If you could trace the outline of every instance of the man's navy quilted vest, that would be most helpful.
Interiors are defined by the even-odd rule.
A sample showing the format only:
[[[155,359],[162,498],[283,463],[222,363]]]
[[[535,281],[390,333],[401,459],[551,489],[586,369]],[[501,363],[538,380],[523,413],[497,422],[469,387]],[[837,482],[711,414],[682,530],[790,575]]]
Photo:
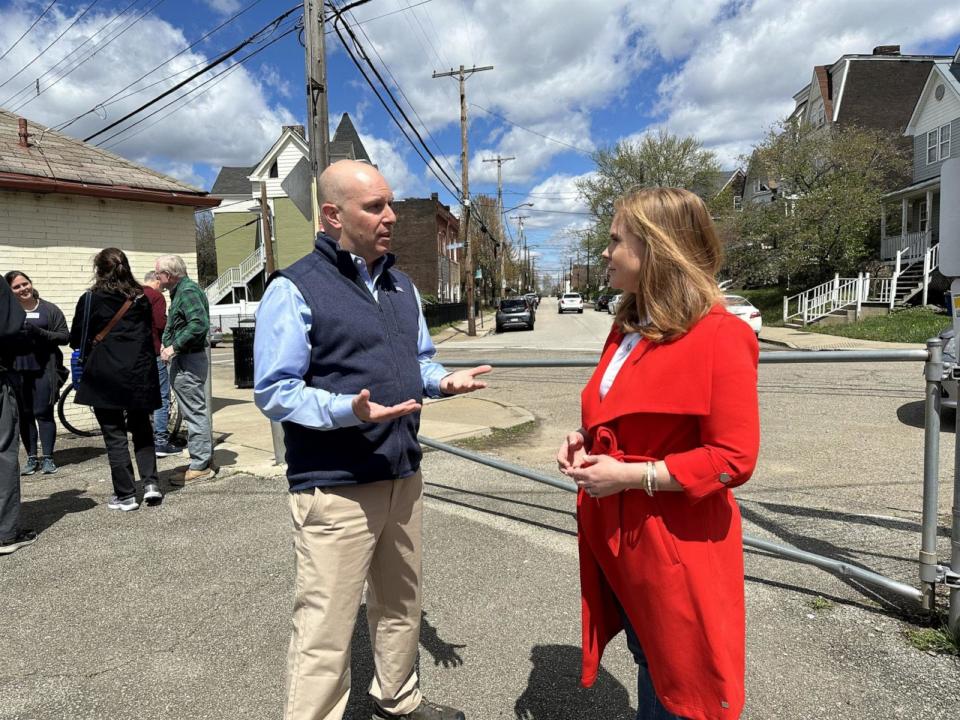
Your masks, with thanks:
[[[313,252],[277,273],[295,283],[311,311],[311,360],[303,381],[309,386],[340,394],[354,394],[369,388],[371,401],[388,406],[424,396],[418,358],[419,309],[413,284],[407,275],[392,268],[393,255],[386,255],[384,268],[377,281],[378,303],[364,284],[349,253],[339,249],[333,238],[318,233]],[[422,453],[418,440],[419,411],[385,423],[364,423],[354,427],[325,430],[312,429],[290,422],[282,422],[286,447],[287,476],[292,492],[312,487],[360,483],[407,477],[419,469]]]

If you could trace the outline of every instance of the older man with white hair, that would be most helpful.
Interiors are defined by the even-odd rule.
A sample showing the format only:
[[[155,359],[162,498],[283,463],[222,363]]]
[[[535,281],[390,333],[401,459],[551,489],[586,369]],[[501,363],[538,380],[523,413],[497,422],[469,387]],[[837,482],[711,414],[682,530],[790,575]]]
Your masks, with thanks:
[[[206,356],[209,328],[209,306],[205,292],[187,276],[186,266],[182,258],[176,255],[164,255],[156,259],[154,271],[161,287],[169,291],[171,299],[167,322],[162,339],[161,359],[169,364],[171,385],[176,396],[187,430],[190,463],[183,476],[171,480],[171,484],[180,485],[212,478],[217,471],[212,463],[212,443],[204,389],[209,369]]]

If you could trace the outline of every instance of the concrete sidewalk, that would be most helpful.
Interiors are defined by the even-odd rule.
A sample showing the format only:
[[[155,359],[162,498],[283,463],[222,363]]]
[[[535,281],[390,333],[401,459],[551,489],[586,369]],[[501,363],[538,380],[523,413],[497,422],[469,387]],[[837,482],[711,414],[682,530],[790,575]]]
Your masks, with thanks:
[[[270,422],[254,405],[252,389],[237,389],[234,384],[234,369],[232,363],[213,365],[213,423],[215,442],[215,463],[226,475],[249,474],[259,477],[275,477],[284,475],[284,466],[275,464]],[[421,418],[421,434],[437,440],[446,441],[488,435],[495,429],[506,429],[533,421],[534,415],[518,406],[473,395],[425,400]],[[437,346],[450,339],[469,340],[465,322],[457,326],[445,328],[432,337]],[[485,327],[481,328],[478,322],[476,339],[493,331],[493,323],[485,316]]]
[[[795,328],[764,326],[759,335],[759,340],[765,342],[799,350],[868,350],[891,349],[925,349],[925,343],[906,343],[884,342],[843,337],[811,332]]]

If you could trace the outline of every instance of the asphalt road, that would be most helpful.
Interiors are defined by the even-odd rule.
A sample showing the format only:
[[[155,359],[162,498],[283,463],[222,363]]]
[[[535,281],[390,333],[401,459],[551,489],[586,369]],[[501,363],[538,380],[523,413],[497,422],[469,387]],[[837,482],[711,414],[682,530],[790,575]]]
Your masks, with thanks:
[[[293,575],[284,483],[240,475],[171,493],[160,508],[113,514],[102,505],[110,494],[104,452],[95,440],[63,440],[61,473],[24,479],[25,518],[44,532],[38,544],[0,560],[0,601],[7,623],[2,637],[5,662],[0,675],[0,718],[13,720],[235,718],[280,719]],[[421,671],[428,696],[462,706],[472,720],[492,718],[626,720],[635,713],[635,674],[622,638],[609,648],[597,687],[578,689],[579,603],[572,495],[435,451],[426,455],[425,594]],[[755,477],[738,491],[747,533],[869,566],[910,584],[915,582],[922,465],[922,385],[918,365],[762,365],[760,369],[762,451]],[[811,567],[747,552],[747,719],[956,718],[960,713],[960,666],[955,658],[918,651],[908,641],[907,603]],[[482,451],[548,473],[555,473],[554,454],[562,433],[579,425],[578,395],[589,369],[499,369],[492,374],[488,397],[523,405],[537,416],[536,428]],[[606,334],[610,318],[603,313],[558,316],[549,299],[541,308],[535,330],[443,343],[440,359],[593,357]],[[371,675],[367,633],[360,621],[354,634],[354,689],[347,720],[370,717],[363,691]],[[946,557],[953,453],[952,425],[942,433],[941,557]],[[183,462],[173,458],[160,461],[164,477]],[[229,360],[229,351],[217,351],[215,360]]]

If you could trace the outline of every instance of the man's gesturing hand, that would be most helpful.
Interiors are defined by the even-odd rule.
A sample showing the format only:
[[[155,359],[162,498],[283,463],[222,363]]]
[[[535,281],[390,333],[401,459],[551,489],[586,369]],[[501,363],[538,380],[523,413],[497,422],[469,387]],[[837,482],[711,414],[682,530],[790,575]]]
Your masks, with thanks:
[[[453,395],[466,393],[486,388],[487,386],[486,382],[476,379],[476,376],[488,373],[493,369],[490,365],[482,365],[472,368],[453,372],[445,376],[440,383],[440,389],[443,394],[448,395]]]
[[[370,393],[368,389],[363,389],[352,401],[352,409],[356,417],[364,422],[382,423],[415,412],[421,409],[421,404],[415,400],[411,399],[393,406],[384,406],[370,401]]]

